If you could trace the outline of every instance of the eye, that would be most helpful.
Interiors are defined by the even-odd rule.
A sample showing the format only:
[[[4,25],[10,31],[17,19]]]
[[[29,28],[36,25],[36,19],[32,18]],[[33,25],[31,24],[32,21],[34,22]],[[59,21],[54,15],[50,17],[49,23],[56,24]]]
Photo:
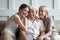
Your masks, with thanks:
[[[40,10],[40,12],[43,12],[43,10]]]
[[[26,12],[28,10],[23,10]]]

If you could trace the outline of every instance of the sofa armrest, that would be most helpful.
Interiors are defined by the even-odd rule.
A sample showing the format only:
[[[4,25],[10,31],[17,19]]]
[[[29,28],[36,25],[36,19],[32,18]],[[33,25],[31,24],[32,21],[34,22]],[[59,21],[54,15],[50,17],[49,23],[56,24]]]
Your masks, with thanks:
[[[0,21],[0,36],[2,31],[5,27],[6,23],[5,21],[4,21]]]

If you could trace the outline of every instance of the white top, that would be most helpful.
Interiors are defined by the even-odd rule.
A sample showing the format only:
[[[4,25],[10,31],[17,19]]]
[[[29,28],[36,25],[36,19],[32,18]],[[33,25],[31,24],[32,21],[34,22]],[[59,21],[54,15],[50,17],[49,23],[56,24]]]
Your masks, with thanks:
[[[8,21],[6,25],[6,28],[4,30],[8,32],[12,35],[15,36],[15,33],[18,26],[18,24],[16,24],[15,20],[12,19],[16,18],[20,18],[19,17],[16,13],[15,15],[11,16]]]
[[[44,26],[42,21],[38,19],[33,22],[29,19],[28,21],[27,32],[27,33],[31,33],[32,34],[33,32],[34,35],[33,36],[35,40],[37,37],[40,33],[40,31],[45,30]]]

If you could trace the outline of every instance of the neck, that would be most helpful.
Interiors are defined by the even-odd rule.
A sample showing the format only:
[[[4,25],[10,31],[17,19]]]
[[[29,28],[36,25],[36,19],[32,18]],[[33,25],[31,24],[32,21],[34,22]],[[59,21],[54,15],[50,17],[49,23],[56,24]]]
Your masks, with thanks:
[[[22,16],[22,12],[18,12],[18,14],[21,18]]]
[[[35,17],[30,17],[31,21],[34,22],[35,21]]]
[[[49,16],[45,16],[40,19],[44,20]]]

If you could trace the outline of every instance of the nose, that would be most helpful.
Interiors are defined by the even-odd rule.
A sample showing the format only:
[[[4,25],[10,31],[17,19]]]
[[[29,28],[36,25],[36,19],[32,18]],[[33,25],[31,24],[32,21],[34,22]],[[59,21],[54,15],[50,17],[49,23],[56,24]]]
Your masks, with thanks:
[[[41,13],[43,12],[38,12]]]

